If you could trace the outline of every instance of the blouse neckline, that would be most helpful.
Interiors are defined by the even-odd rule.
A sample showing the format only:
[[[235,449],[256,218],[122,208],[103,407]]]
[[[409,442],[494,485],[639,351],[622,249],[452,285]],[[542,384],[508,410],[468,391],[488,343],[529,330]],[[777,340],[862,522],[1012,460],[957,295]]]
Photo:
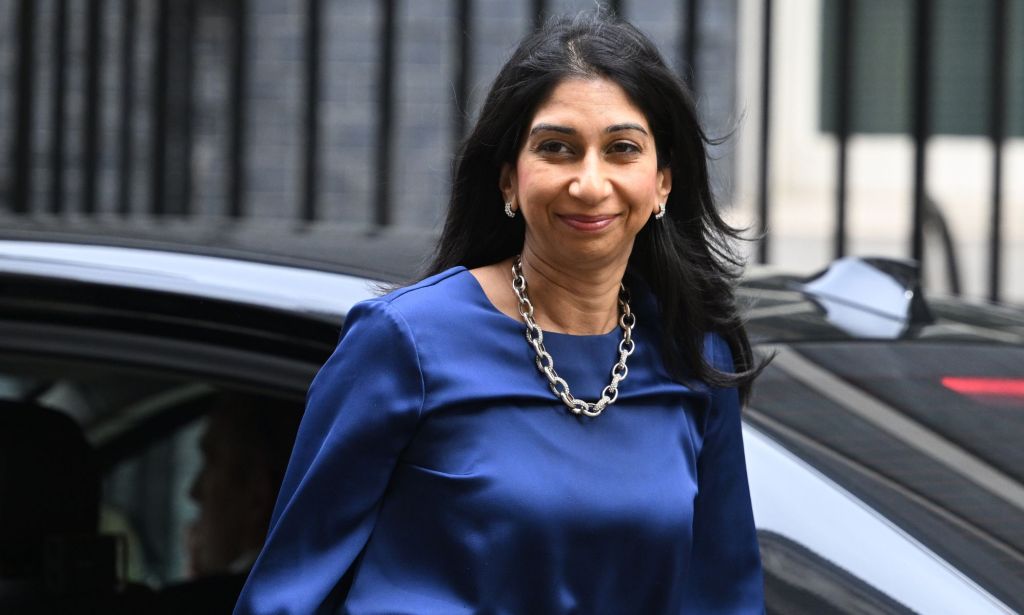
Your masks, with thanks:
[[[455,268],[455,273],[465,276],[478,304],[485,308],[490,312],[502,318],[505,322],[519,330],[525,330],[525,323],[511,317],[496,307],[487,295],[477,279],[466,267],[460,265]],[[607,338],[618,338],[621,334],[621,327],[617,323],[610,331],[600,334],[574,334],[557,332],[541,329],[545,338],[577,340],[603,340]]]

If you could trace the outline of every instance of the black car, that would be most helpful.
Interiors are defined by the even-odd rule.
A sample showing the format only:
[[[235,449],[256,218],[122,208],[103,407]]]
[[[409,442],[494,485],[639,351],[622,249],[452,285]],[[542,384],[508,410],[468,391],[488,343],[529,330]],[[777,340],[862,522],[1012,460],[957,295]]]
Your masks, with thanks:
[[[751,272],[739,292],[755,347],[762,356],[775,355],[745,412],[745,442],[755,516],[759,528],[769,613],[1003,613],[1024,610],[1024,338],[1024,311],[921,294],[911,264],[879,259],[847,259],[811,279],[765,270]],[[16,409],[50,408],[72,417],[96,452],[103,478],[101,530],[117,538],[116,572],[92,577],[158,588],[188,577],[185,535],[196,511],[187,494],[200,464],[199,440],[212,400],[229,392],[300,405],[312,376],[333,349],[346,313],[354,303],[412,278],[429,250],[430,236],[345,228],[318,230],[224,227],[174,229],[173,225],[105,235],[101,227],[77,234],[22,226],[0,235],[0,398]],[[58,572],[73,580],[77,572],[66,567]]]

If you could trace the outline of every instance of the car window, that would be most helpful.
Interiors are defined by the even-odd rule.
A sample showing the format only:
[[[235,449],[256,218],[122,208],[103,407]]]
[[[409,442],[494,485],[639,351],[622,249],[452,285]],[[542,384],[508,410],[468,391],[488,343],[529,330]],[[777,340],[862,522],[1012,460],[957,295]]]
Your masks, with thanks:
[[[256,515],[245,494],[258,478],[273,484],[274,495],[290,451],[302,407],[302,398],[266,395],[167,372],[133,369],[123,365],[10,355],[0,357],[0,398],[26,410],[55,411],[75,420],[95,454],[96,464],[102,482],[99,522],[100,533],[120,537],[121,557],[118,566],[122,580],[156,589],[211,575],[244,575],[262,540],[269,509]],[[233,525],[252,527],[243,546],[216,541]],[[34,505],[26,496],[23,506]],[[269,506],[263,497],[259,506]]]
[[[188,578],[186,539],[187,526],[197,513],[195,504],[188,495],[190,485],[200,465],[199,441],[203,419],[197,418],[152,443],[139,453],[117,463],[108,469],[104,478],[101,523],[100,532],[124,535],[128,545],[127,575],[129,580],[156,588]]]
[[[881,513],[1013,608],[1024,609],[1024,446],[1024,347],[1000,344],[904,342],[837,342],[783,346],[773,364],[758,381],[747,420]]]

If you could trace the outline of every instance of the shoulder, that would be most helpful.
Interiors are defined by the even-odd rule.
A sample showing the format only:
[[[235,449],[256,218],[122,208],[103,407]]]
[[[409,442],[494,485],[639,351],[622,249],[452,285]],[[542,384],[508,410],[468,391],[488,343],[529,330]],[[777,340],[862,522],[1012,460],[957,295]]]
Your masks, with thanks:
[[[436,315],[440,312],[449,312],[463,302],[470,294],[473,282],[467,269],[458,266],[428,277],[413,284],[392,291],[376,299],[384,303],[411,321],[416,321]]]
[[[432,304],[442,300],[451,295],[464,282],[463,277],[470,274],[464,267],[458,266],[428,277],[413,284],[396,289],[376,299],[400,309],[413,309],[425,303]]]
[[[466,276],[470,275],[464,267],[456,267],[424,279],[411,285],[396,289],[381,296],[360,302],[353,307],[346,319],[346,330],[355,322],[366,320],[385,321],[410,335],[416,328],[451,318],[452,310],[462,303],[462,299],[468,292]]]

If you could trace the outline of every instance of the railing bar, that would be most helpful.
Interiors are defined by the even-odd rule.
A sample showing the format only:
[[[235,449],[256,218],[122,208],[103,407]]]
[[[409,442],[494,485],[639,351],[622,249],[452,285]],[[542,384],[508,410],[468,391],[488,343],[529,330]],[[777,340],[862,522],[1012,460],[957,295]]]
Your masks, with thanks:
[[[195,55],[194,37],[197,20],[197,0],[179,0],[183,5],[184,14],[180,20],[181,28],[180,46],[182,62],[181,95],[177,98],[180,102],[181,118],[180,122],[181,140],[178,155],[177,169],[180,181],[176,189],[178,198],[174,204],[174,212],[183,216],[192,215],[192,166],[194,130],[193,122],[194,114],[193,97],[194,93]]]
[[[380,33],[381,55],[378,78],[379,114],[377,129],[377,154],[376,159],[377,179],[375,200],[374,221],[379,226],[387,226],[392,223],[391,200],[391,147],[394,130],[394,77],[396,40],[397,0],[382,0],[381,4],[383,13]]]
[[[18,5],[17,23],[18,39],[17,64],[17,79],[14,114],[12,114],[14,139],[10,150],[13,161],[13,180],[11,210],[15,213],[28,214],[31,186],[31,171],[32,131],[34,83],[36,3],[32,0],[21,0]]]
[[[1007,25],[1009,21],[1009,9],[1007,0],[994,0],[992,16],[990,98],[990,137],[992,148],[992,185],[989,251],[989,299],[994,302],[999,301],[1001,293],[1002,255],[1002,235],[1001,231],[1003,202],[1002,186],[1003,164],[1002,150],[1006,131],[1006,106],[1005,102],[1007,61]]]
[[[90,0],[87,4],[87,28],[86,73],[84,115],[82,212],[87,215],[95,215],[97,208],[98,174],[100,153],[99,134],[102,121],[101,112],[101,90],[100,86],[103,27],[103,0]]]
[[[956,246],[948,225],[937,204],[934,199],[926,198],[926,224],[934,229],[943,248],[949,287],[949,293],[954,296],[960,296],[961,288],[958,261],[956,250]]]
[[[457,6],[456,37],[455,53],[456,73],[452,120],[452,135],[453,149],[457,149],[465,134],[469,107],[468,97],[471,75],[471,57],[473,8],[471,0],[458,0]]]
[[[532,0],[531,8],[532,12],[532,28],[535,29],[539,28],[544,22],[547,17],[548,4],[546,0]]]
[[[695,95],[698,87],[698,58],[700,42],[699,38],[700,34],[699,24],[700,14],[700,0],[687,0],[684,5],[684,39],[681,46],[682,56],[680,66],[680,71],[691,92]]]
[[[911,257],[919,263],[922,280],[924,276],[924,228],[927,193],[926,184],[926,161],[930,122],[930,101],[931,57],[930,50],[932,34],[932,0],[915,0],[915,27],[913,65],[912,116],[912,132],[914,144],[913,199],[911,250]]]
[[[248,47],[247,0],[233,0],[234,17],[234,33],[231,66],[230,112],[231,116],[231,134],[229,146],[230,171],[229,178],[229,215],[235,219],[243,215],[243,195],[245,187],[246,104],[245,97],[247,86],[246,71],[247,51]]]
[[[151,195],[150,214],[160,216],[166,213],[166,179],[167,145],[168,81],[170,22],[170,0],[159,0],[158,4],[155,27],[155,44],[152,95],[152,140]]]
[[[64,208],[65,121],[67,44],[68,26],[68,0],[55,0],[55,12],[53,26],[53,66],[52,81],[50,150],[51,184],[49,211],[55,215],[60,214]]]
[[[320,24],[322,20],[323,8],[322,0],[308,0],[305,25],[306,61],[305,89],[304,94],[305,109],[303,167],[303,193],[301,197],[302,209],[301,216],[303,220],[312,221],[317,219],[317,212],[319,125],[320,96],[321,78],[320,74],[321,32]]]
[[[757,262],[764,264],[768,262],[769,246],[768,230],[769,218],[769,161],[771,98],[772,30],[773,14],[773,0],[764,0],[764,8],[762,38],[762,82],[761,115],[762,121],[760,138],[758,191],[759,207],[759,240]]]
[[[853,66],[853,58],[852,47],[855,34],[853,30],[855,14],[854,0],[839,0],[839,30],[837,39],[838,51],[836,74],[837,83],[836,92],[836,129],[837,149],[836,214],[834,236],[834,258],[842,258],[846,253],[847,225],[848,169],[848,144],[850,132],[850,97],[852,92]]]
[[[134,166],[134,158],[132,151],[134,124],[134,98],[136,45],[135,44],[135,31],[137,27],[137,11],[136,0],[123,0],[122,5],[123,9],[121,39],[121,87],[119,139],[119,154],[118,213],[124,217],[131,213],[131,197]]]

